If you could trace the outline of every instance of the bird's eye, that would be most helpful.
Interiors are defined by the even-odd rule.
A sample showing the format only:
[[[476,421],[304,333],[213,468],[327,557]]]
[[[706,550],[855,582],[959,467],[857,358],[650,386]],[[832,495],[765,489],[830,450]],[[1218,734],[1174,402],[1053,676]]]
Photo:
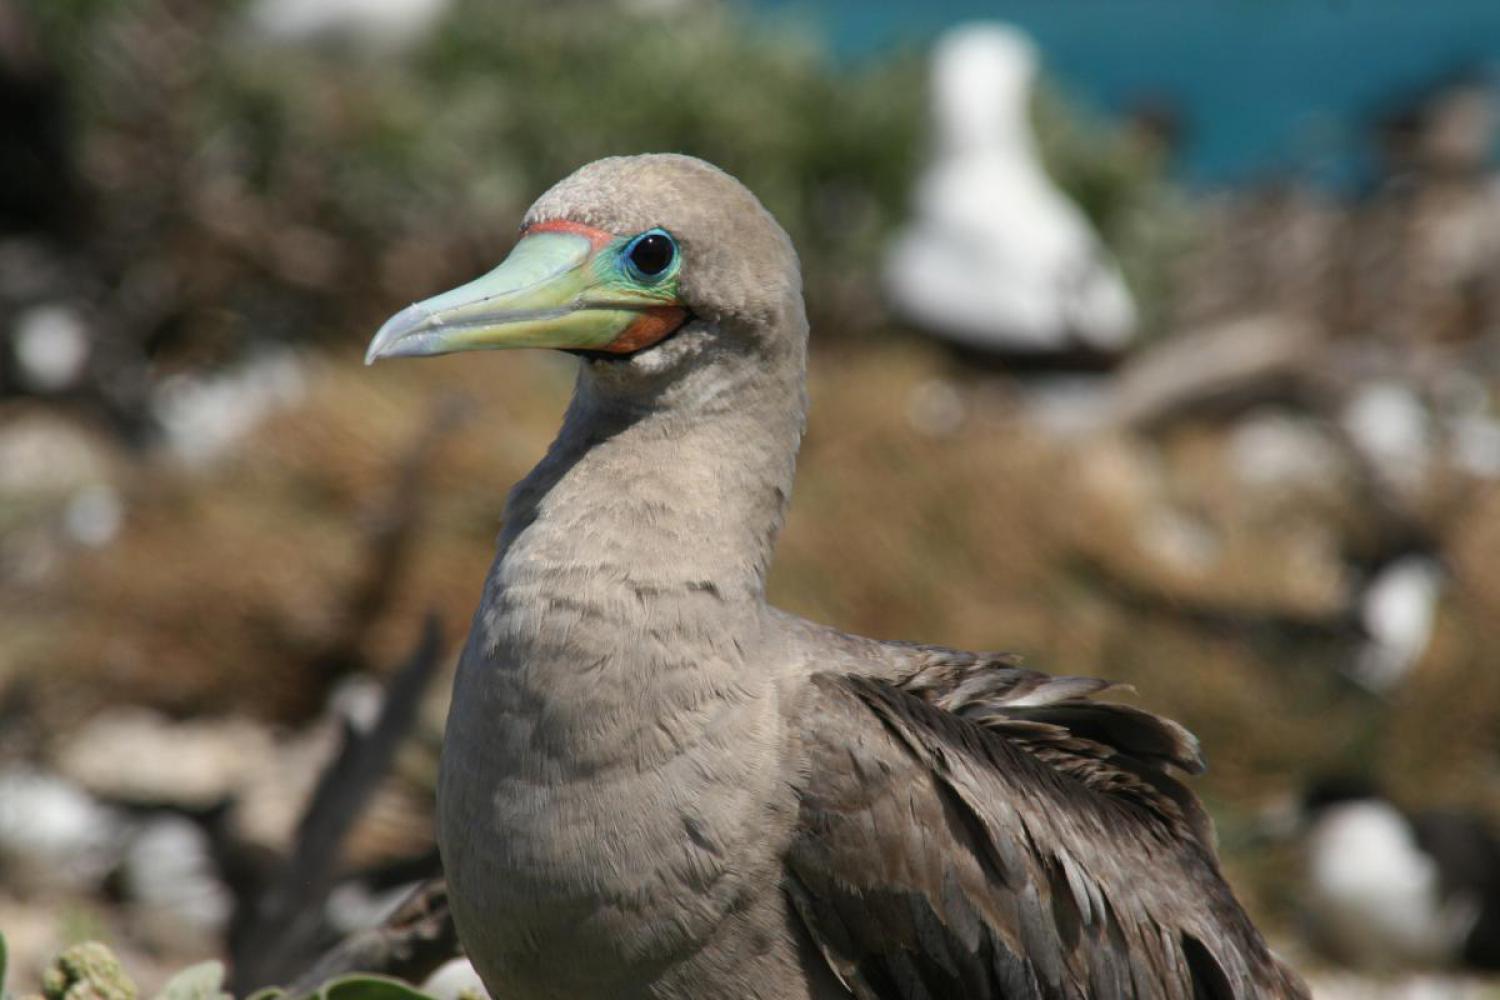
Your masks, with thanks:
[[[649,281],[659,278],[670,269],[677,256],[677,247],[672,237],[663,230],[653,229],[636,237],[627,245],[624,256],[632,272],[639,278]]]

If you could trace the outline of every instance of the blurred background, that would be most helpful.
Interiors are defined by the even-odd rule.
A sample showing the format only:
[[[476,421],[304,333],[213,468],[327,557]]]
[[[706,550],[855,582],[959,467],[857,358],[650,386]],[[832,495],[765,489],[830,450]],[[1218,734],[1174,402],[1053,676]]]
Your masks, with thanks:
[[[573,361],[537,353],[362,368],[363,345],[388,314],[497,264],[530,200],[580,164],[606,154],[670,150],[712,159],[754,189],[798,243],[814,332],[811,423],[770,589],[782,607],[864,634],[1018,652],[1044,670],[1117,678],[1201,736],[1211,768],[1196,785],[1215,817],[1229,875],[1272,939],[1330,997],[1499,997],[1500,949],[1500,673],[1500,7],[1487,0],[1231,0],[1210,6],[1160,0],[941,0],[913,6],[845,0],[0,0],[0,927],[11,944],[11,989],[29,992],[58,948],[87,937],[107,940],[148,993],[188,961],[234,958],[237,988],[288,980],[321,948],[382,918],[415,879],[432,872],[432,788],[452,660],[478,598],[505,493],[551,440],[570,389]]]

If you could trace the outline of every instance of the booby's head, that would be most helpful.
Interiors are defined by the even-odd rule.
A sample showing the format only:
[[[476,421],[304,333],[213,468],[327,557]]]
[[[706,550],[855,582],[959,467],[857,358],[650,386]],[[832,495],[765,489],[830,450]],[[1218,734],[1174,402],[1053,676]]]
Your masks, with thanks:
[[[545,193],[526,214],[518,243],[503,263],[480,279],[404,309],[385,324],[369,346],[365,361],[486,349],[548,347],[581,354],[595,379],[624,390],[659,390],[688,371],[729,364],[792,358],[800,365],[806,333],[798,263],[788,237],[751,192],[724,171],[688,156],[658,154],[604,159],[584,166]]]

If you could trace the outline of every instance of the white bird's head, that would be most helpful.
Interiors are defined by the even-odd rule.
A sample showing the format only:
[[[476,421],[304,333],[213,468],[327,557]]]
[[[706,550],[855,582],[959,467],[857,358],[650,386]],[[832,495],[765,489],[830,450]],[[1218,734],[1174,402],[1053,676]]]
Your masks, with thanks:
[[[931,83],[932,101],[939,148],[952,155],[981,150],[1030,150],[1029,100],[1038,62],[1035,46],[1024,34],[1003,24],[978,23],[959,27],[943,35],[934,47]]]

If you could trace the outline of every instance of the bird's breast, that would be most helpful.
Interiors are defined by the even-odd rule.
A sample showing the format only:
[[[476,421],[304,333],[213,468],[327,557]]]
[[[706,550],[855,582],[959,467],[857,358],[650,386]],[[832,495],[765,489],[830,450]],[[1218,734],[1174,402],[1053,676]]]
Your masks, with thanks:
[[[450,715],[439,797],[440,837],[457,923],[471,955],[497,995],[551,995],[526,990],[567,983],[566,996],[630,996],[630,984],[652,981],[700,950],[735,912],[744,911],[757,897],[778,895],[779,853],[774,846],[790,822],[791,808],[777,782],[779,736],[774,698],[716,685],[677,671],[641,676],[639,691],[613,682],[607,664],[592,682],[564,667],[482,656],[463,663]],[[545,654],[533,644],[501,653],[532,657]]]

